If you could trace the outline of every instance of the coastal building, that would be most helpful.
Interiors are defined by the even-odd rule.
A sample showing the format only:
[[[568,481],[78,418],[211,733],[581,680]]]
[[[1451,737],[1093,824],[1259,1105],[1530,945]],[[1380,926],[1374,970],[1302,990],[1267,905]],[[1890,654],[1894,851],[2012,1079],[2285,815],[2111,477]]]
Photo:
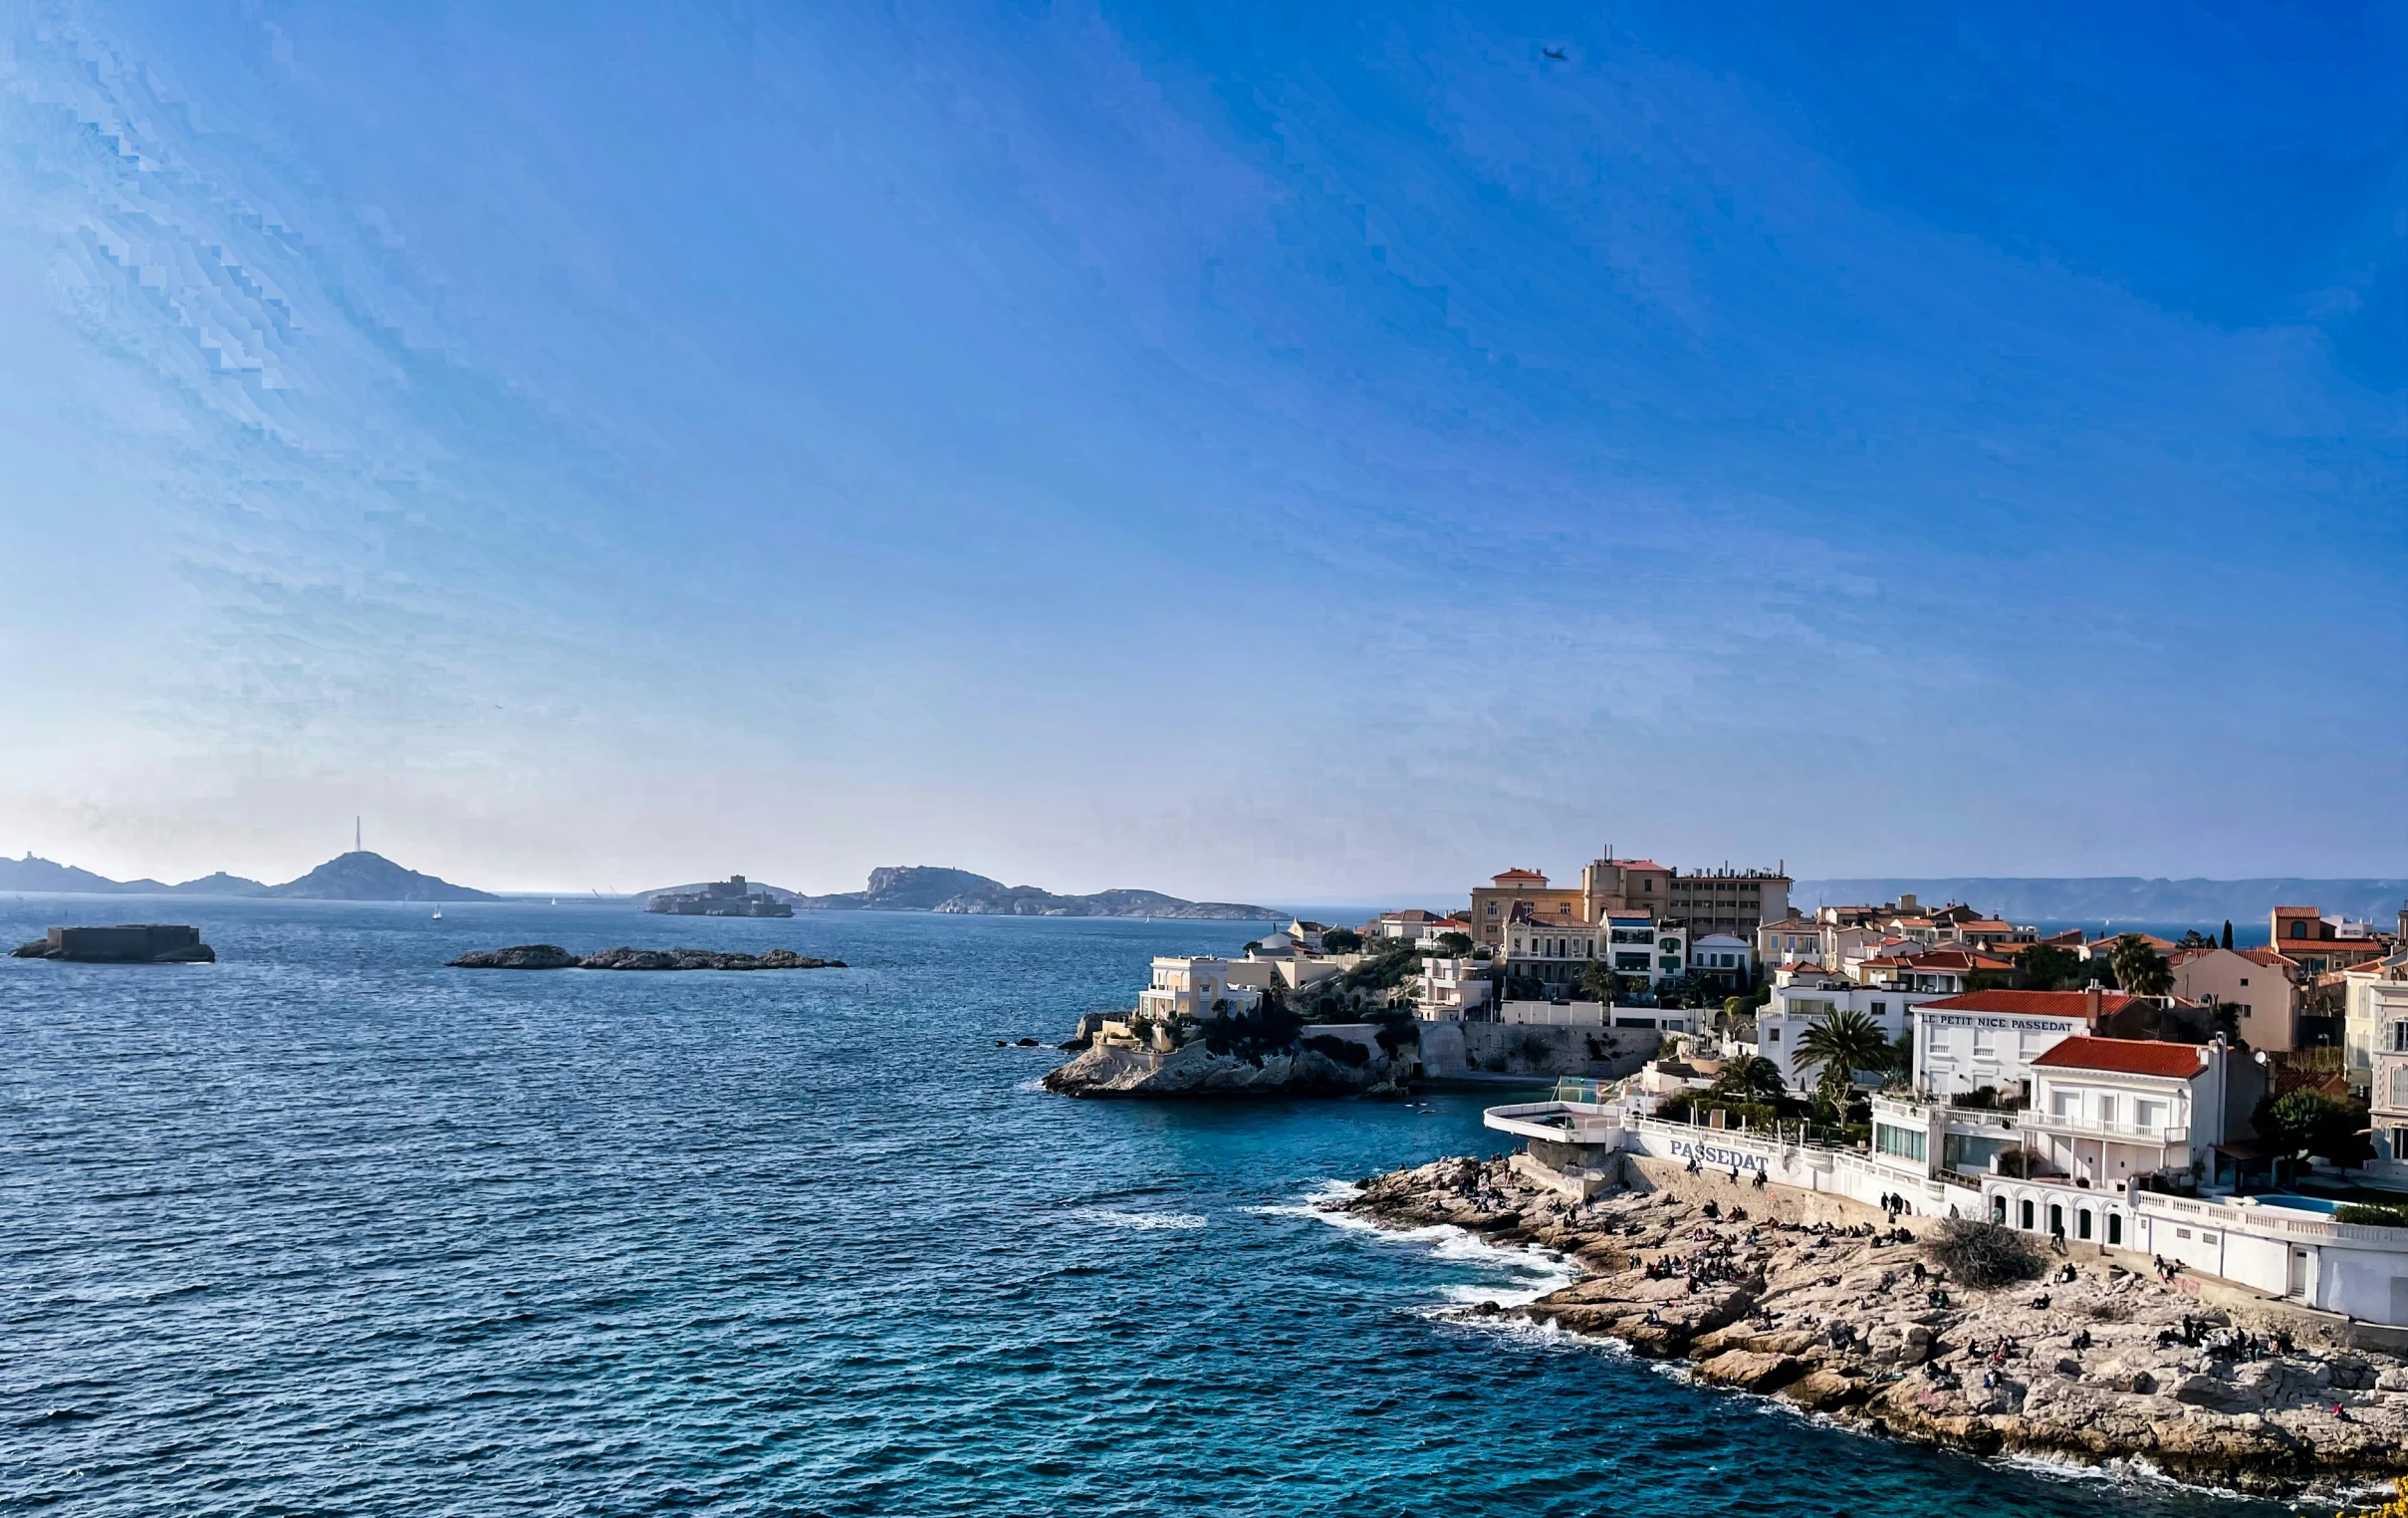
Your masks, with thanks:
[[[2252,1048],[2285,1053],[2298,1047],[2297,1011],[2299,996],[2292,977],[2299,967],[2273,949],[2214,948],[2177,951],[2170,959],[2174,994],[2214,1009],[2232,1008],[2239,1037]]]
[[[1998,1094],[1998,1100],[2019,1105],[2031,1094],[2035,1062],[2065,1038],[2097,1032],[2102,1019],[2124,1013],[2137,998],[2095,990],[2074,992],[1994,989],[1923,1001],[1914,1011],[1914,1089],[1942,1101],[1986,1090]]]
[[[1863,984],[1892,984],[1908,989],[1939,995],[1955,994],[1971,989],[1973,976],[1984,972],[2002,978],[2014,968],[2011,960],[1954,947],[1917,948],[1892,938],[1857,957],[1842,960],[1849,977]]]
[[[1781,868],[1771,872],[1722,869],[1689,874],[1646,860],[1616,860],[1608,853],[1584,867],[1577,889],[1552,886],[1545,875],[1521,868],[1505,872],[1471,892],[1470,914],[1478,941],[1502,947],[1517,906],[1527,906],[1533,919],[1560,924],[1597,924],[1613,913],[1679,921],[1691,934],[1726,932],[1752,939],[1765,922],[1789,917],[1791,880]]]
[[[1427,1021],[1484,1021],[1494,1016],[1493,984],[1488,977],[1491,961],[1451,957],[1424,957],[1415,990],[1416,1015]]]
[[[1212,956],[1156,956],[1151,963],[1151,984],[1138,994],[1137,1014],[1162,1024],[1252,1013],[1260,1004],[1263,991],[1253,986],[1231,984],[1229,960]]]
[[[2408,1086],[2399,1085],[2402,1069],[2408,1069],[2408,952],[2357,966],[2342,974],[2344,1071],[2351,1088],[2369,1094],[2377,1152],[2397,1165],[2385,1171],[2408,1181],[2408,1136],[2397,1131],[2408,1127]]]
[[[2022,1121],[2029,1149],[2079,1187],[2122,1186],[2140,1175],[2181,1183],[2216,1178],[2215,1149],[2248,1134],[2247,1116],[2268,1087],[2264,1071],[2253,1059],[2235,1057],[2222,1040],[2193,1044],[2073,1036],[2059,1041],[2033,1062],[2036,1089]]]
[[[2270,913],[2270,946],[2297,963],[2303,976],[2312,977],[2384,957],[2395,947],[2367,923],[2342,916],[2327,916],[2314,906],[2276,906]]]

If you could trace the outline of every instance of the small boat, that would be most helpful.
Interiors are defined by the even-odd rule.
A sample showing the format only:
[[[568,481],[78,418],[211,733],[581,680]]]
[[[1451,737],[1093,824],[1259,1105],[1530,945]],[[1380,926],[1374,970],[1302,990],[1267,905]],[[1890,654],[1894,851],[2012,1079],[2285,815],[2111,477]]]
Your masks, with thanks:
[[[442,920],[443,914],[438,906],[432,913],[431,920],[438,921]]]

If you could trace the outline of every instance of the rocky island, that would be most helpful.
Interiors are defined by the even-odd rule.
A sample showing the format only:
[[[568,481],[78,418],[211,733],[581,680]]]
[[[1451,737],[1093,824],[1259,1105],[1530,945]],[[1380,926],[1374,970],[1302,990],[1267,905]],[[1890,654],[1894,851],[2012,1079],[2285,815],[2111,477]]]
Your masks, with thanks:
[[[1253,904],[1188,900],[1150,890],[1118,888],[1083,895],[1060,895],[1032,886],[1013,886],[967,871],[938,867],[882,867],[871,872],[864,891],[813,896],[788,893],[795,907],[814,910],[902,910],[954,914],[1142,917],[1198,919],[1284,921],[1289,914]]]
[[[1041,1078],[1042,1089],[1061,1095],[1096,1098],[1124,1098],[1360,1093],[1378,1095],[1400,1093],[1416,1067],[1412,1055],[1391,1030],[1376,1024],[1301,1028],[1285,1041],[1250,1046],[1225,1039],[1199,1040],[1166,1052],[1097,1039],[1070,1061]]]
[[[124,924],[102,927],[55,927],[48,930],[45,938],[25,943],[12,950],[12,957],[100,963],[214,963],[217,956],[211,946],[201,941],[196,927],[177,924]]]
[[[447,962],[447,966],[476,969],[714,970],[750,971],[755,970],[846,968],[845,961],[801,955],[787,949],[774,949],[758,955],[696,948],[644,949],[622,946],[581,956],[556,944],[532,944],[468,953]]]
[[[1517,1316],[1578,1335],[1614,1340],[1647,1357],[1688,1359],[1701,1382],[1777,1396],[1868,1431],[1983,1454],[2016,1452],[2092,1462],[2137,1458],[2180,1480],[2277,1496],[2408,1473],[2408,1364],[2335,1333],[2332,1323],[2134,1262],[2034,1254],[2023,1237],[1987,1224],[1889,1215],[1838,1196],[1743,1182],[1624,1154],[1621,1183],[1582,1202],[1531,1181],[1508,1160],[1449,1159],[1376,1177],[1334,1207],[1399,1229],[1453,1224],[1496,1242],[1557,1250],[1586,1269],[1582,1280],[1520,1308],[1478,1303],[1463,1316]]]

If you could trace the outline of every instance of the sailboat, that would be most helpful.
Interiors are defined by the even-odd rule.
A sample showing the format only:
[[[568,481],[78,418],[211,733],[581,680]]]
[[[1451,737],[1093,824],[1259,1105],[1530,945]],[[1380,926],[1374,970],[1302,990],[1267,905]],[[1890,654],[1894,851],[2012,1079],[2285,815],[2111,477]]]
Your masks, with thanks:
[[[438,921],[442,920],[443,915],[438,904],[432,914],[431,920]]]

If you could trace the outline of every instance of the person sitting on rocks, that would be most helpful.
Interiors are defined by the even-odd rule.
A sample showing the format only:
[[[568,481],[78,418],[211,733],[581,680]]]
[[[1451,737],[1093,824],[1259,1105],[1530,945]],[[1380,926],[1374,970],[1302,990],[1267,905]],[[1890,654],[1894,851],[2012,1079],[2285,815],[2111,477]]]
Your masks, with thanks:
[[[2047,1293],[2042,1293],[2034,1299],[2031,1305],[2035,1310],[2047,1311],[2050,1304],[2050,1296]]]
[[[1911,1268],[1912,1279],[1919,1285],[1921,1285],[1927,1280],[1928,1270],[1922,1261],[1918,1260],[1912,1263]]]
[[[1766,1171],[1759,1169],[1755,1173],[1751,1182],[1752,1186],[1759,1188],[1763,1188],[1769,1183]]]

